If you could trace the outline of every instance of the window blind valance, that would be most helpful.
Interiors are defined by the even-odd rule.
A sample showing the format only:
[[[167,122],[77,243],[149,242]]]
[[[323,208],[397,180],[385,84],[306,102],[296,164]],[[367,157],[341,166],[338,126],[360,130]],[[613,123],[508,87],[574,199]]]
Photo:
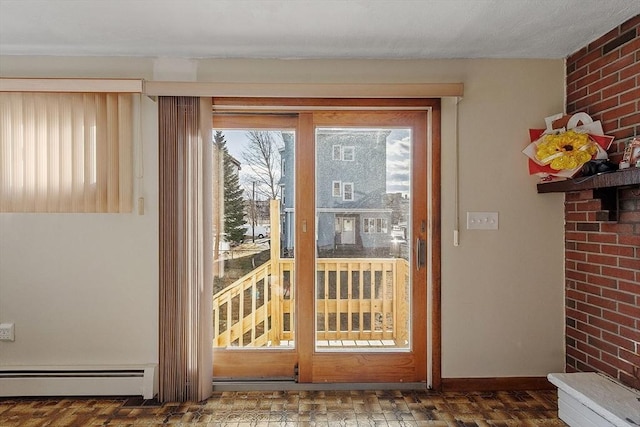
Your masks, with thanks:
[[[153,96],[201,96],[224,97],[325,98],[424,98],[463,97],[464,83],[413,83],[371,84],[334,84],[312,83],[222,83],[145,81],[143,90],[146,95]]]

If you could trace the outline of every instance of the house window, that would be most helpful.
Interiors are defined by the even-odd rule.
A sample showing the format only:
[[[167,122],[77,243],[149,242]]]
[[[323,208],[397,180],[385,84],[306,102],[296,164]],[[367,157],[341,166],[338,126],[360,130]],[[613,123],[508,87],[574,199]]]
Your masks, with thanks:
[[[332,159],[338,161],[355,161],[355,146],[350,146],[332,145]]]
[[[130,212],[132,208],[133,188],[133,161],[132,157],[134,97],[130,94],[108,93],[62,93],[6,92],[0,94],[0,127],[3,131],[0,136],[0,189],[0,212]]]
[[[387,220],[383,218],[365,218],[363,222],[364,233],[387,233],[388,231]]]
[[[332,150],[332,156],[333,160],[341,160],[342,158],[342,147],[339,145],[333,145]]]
[[[281,176],[283,176],[284,177],[286,173],[286,161],[283,157],[281,160]]]
[[[345,161],[354,161],[355,159],[355,148],[352,146],[346,146],[342,148],[342,160]]]
[[[342,188],[341,181],[333,181],[332,184],[332,193],[333,197],[341,197],[342,195]]]
[[[354,192],[353,183],[343,183],[342,188],[343,186],[343,200],[346,201],[353,201],[354,199]]]

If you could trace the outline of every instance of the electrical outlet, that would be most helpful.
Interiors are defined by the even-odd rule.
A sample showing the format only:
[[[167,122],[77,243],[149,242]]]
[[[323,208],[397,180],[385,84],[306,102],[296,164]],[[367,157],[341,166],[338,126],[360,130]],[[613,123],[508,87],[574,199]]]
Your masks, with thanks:
[[[15,339],[14,328],[14,324],[12,323],[4,323],[0,324],[0,341],[14,341]]]
[[[498,212],[467,212],[467,229],[494,230],[498,230]]]

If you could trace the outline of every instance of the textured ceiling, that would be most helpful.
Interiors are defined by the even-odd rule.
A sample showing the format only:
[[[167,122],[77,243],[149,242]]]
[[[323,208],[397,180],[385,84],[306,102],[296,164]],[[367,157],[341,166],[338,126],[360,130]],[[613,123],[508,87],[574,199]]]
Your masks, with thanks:
[[[61,55],[178,57],[187,58],[563,58],[640,12],[640,0],[172,0],[0,0],[0,55]]]

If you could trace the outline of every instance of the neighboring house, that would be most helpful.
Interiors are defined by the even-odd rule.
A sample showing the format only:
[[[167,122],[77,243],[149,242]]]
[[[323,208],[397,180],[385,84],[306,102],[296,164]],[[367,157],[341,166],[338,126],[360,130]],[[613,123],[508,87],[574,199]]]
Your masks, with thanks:
[[[214,180],[213,197],[219,207],[214,212],[214,216],[212,220],[212,229],[214,249],[213,248],[215,265],[214,274],[218,277],[223,277],[225,273],[224,268],[224,263],[221,254],[231,249],[231,244],[227,239],[227,235],[224,231],[224,205],[224,199],[225,185],[223,161],[223,153],[217,144],[213,144],[214,153],[216,153],[215,157],[220,163],[215,167],[220,175]],[[231,166],[231,173],[238,175],[241,168],[241,163],[229,154],[228,156]]]
[[[355,133],[351,130],[333,129],[320,129],[317,134],[316,149],[316,175],[317,179],[316,198],[316,240],[319,253],[336,252],[354,254],[387,253],[391,239],[391,228],[392,210],[387,203],[386,192],[386,142],[390,131],[367,130]],[[290,251],[293,247],[293,171],[286,166],[293,164],[293,140],[285,138],[285,144],[282,153],[282,164],[283,248]]]
[[[295,223],[294,222],[294,179],[294,153],[295,141],[293,133],[283,132],[282,136],[284,144],[280,150],[281,160],[281,178],[279,184],[281,188],[281,205],[280,209],[281,233],[281,247],[283,252],[283,256],[293,257]]]
[[[241,168],[241,162],[239,161],[234,157],[230,154],[229,155],[229,160],[232,166],[233,170],[236,175],[239,175]]]

